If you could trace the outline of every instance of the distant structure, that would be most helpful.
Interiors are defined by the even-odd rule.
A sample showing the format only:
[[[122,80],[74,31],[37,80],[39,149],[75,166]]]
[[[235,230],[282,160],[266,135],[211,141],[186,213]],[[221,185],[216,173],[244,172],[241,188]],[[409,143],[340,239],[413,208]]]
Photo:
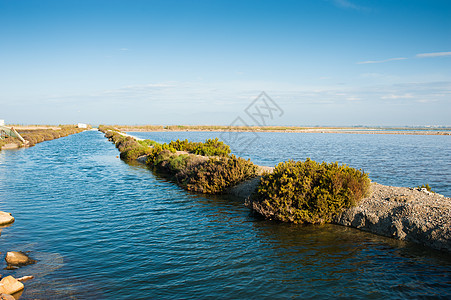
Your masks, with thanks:
[[[11,128],[3,126],[0,126],[0,139],[4,139],[9,136],[15,138],[19,139],[22,143],[27,144],[28,144],[28,141],[24,140],[22,136],[12,127]]]
[[[2,119],[0,119],[0,126],[4,126],[5,125],[5,121]]]
[[[86,124],[82,123],[78,123],[77,126],[79,128],[86,128],[89,126]]]

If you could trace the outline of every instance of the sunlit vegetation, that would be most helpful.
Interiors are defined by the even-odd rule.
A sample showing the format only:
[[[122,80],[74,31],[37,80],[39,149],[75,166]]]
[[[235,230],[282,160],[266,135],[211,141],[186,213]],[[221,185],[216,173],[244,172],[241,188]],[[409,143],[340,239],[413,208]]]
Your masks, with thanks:
[[[187,140],[181,141],[179,140],[169,142],[169,146],[178,151],[187,151],[187,152],[204,156],[228,156],[231,152],[230,147],[222,142],[216,138],[214,139],[207,139],[204,143],[200,142],[190,142]]]
[[[28,146],[32,146],[38,143],[55,139],[84,131],[85,129],[78,128],[72,125],[63,125],[59,126],[60,130],[48,129],[42,129],[22,130],[18,130],[19,134],[27,141],[29,142]]]
[[[104,132],[106,137],[114,142],[120,153],[120,157],[125,160],[135,160],[139,157],[145,155],[146,157],[146,164],[153,169],[164,174],[172,179],[185,189],[196,192],[212,194],[221,193],[230,187],[249,178],[256,176],[257,168],[250,160],[246,160],[230,155],[230,147],[217,139],[207,139],[204,143],[184,141],[177,140],[162,144],[149,140],[137,141],[131,137],[125,136],[113,127],[100,126],[99,129]]]
[[[8,137],[4,139],[0,140],[0,149],[4,146],[8,144],[16,144],[20,147],[27,146],[33,146],[38,143],[55,139],[84,131],[85,129],[80,129],[75,126],[71,125],[59,125],[61,126],[44,129],[17,129],[17,131],[23,138],[27,143],[25,144],[17,138]]]
[[[260,214],[269,219],[287,222],[302,223],[323,223],[330,222],[333,216],[346,208],[353,206],[370,193],[370,181],[367,174],[346,165],[340,165],[336,163],[318,163],[308,159],[304,161],[289,161],[278,164],[273,173],[264,175],[256,192],[247,204],[249,206]]]
[[[361,199],[369,194],[370,188],[370,181],[367,174],[346,165],[340,165],[336,163],[319,163],[308,159],[303,162],[288,161],[278,164],[273,173],[262,176],[259,187],[246,204],[258,213],[269,219],[287,222],[302,223],[323,223],[330,222],[333,216],[341,211],[358,203]],[[134,160],[141,156],[145,157],[146,164],[155,171],[173,180],[179,185],[187,190],[199,193],[214,194],[225,192],[231,187],[256,176],[258,167],[249,160],[243,159],[230,154],[230,147],[217,139],[210,139],[202,143],[177,140],[162,144],[150,140],[136,141],[133,137],[126,136],[113,127],[100,127],[106,137],[113,141],[121,153],[120,157],[125,160]]]
[[[417,186],[418,189],[422,189],[424,188],[428,191],[434,193],[435,193],[432,189],[430,185],[427,183],[424,185],[424,184],[420,186]]]
[[[183,182],[187,189],[195,192],[212,194],[219,193],[243,181],[256,176],[257,168],[251,161],[231,155],[230,157],[224,157],[212,158],[196,166],[184,177],[177,174],[179,178],[183,178]]]
[[[7,137],[3,139],[0,139],[0,150],[1,152],[2,147],[8,144],[15,144],[21,147],[22,143],[19,139],[11,137]]]

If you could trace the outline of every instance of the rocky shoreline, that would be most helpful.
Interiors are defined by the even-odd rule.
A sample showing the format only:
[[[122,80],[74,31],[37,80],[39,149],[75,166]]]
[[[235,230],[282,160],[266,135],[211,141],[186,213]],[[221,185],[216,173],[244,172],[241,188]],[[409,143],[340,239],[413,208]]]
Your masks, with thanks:
[[[34,278],[34,276],[25,276],[20,278],[16,278],[10,275],[3,278],[0,274],[0,299],[10,300],[19,299],[25,287],[23,282]],[[14,269],[31,264],[36,263],[36,260],[31,259],[28,255],[22,252],[15,251],[11,251],[6,253],[5,260],[8,265],[6,269]],[[10,226],[15,220],[11,213],[0,211],[0,231],[5,226]]]
[[[351,227],[384,236],[416,243],[424,245],[439,250],[445,250],[451,252],[451,199],[435,193],[429,192],[425,189],[385,186],[377,183],[373,183],[371,196],[363,199],[357,206],[348,209],[343,212],[334,219],[335,224]]]
[[[387,186],[373,182],[371,187],[372,191],[371,195],[361,200],[358,205],[347,209],[333,219],[334,224],[350,227],[369,232],[379,235],[420,244],[439,250],[451,252],[451,198],[435,193],[429,192],[425,189]],[[228,192],[246,202],[247,207],[253,208],[249,198],[259,184],[260,176],[242,183],[232,188]]]

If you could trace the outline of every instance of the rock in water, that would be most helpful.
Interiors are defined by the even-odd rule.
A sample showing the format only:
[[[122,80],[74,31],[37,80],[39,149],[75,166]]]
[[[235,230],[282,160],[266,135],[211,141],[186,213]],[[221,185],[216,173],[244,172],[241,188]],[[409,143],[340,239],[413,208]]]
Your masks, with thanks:
[[[13,277],[11,276],[7,276],[0,281],[0,293],[7,294],[11,295],[24,289],[24,285]]]
[[[1,293],[0,296],[0,300],[16,300],[12,295]]]
[[[5,260],[9,265],[20,266],[31,264],[35,263],[36,261],[28,257],[25,253],[21,252],[11,251],[12,252],[7,252],[5,259]]]
[[[7,213],[7,212],[0,211],[0,226],[9,224],[14,222],[14,217],[12,217],[11,213]]]

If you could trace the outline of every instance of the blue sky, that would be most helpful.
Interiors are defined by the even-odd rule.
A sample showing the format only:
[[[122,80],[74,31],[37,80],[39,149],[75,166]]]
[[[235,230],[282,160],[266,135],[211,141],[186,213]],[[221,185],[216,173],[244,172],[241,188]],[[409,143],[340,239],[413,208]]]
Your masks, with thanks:
[[[251,126],[252,120],[246,119],[245,108],[264,90],[285,112],[267,123],[277,125],[451,125],[451,1],[380,0],[376,1],[354,0],[314,0],[308,1],[226,0],[155,1],[149,0],[0,0],[0,118],[9,123],[32,124],[51,124],[83,122],[98,124],[229,124],[240,116]]]

